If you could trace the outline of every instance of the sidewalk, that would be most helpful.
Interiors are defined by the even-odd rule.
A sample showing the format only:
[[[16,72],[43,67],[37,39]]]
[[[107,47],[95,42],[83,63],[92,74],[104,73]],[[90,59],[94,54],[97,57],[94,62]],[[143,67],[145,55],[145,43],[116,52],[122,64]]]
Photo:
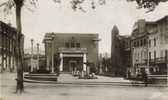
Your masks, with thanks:
[[[66,82],[70,83],[73,82],[71,83],[84,82],[108,82],[106,83],[111,82],[130,82],[129,80],[125,80],[124,78],[115,77],[117,78],[112,77],[114,78],[111,77],[101,76],[96,75],[98,76],[95,76],[99,78],[97,79],[78,79],[78,77],[75,77],[70,74],[60,74],[60,76],[58,78],[58,82],[62,83],[66,83]]]
[[[117,100],[161,100],[167,100],[167,92],[168,88],[146,87],[138,87],[126,86],[120,87],[117,83],[115,87],[110,82],[115,82],[120,81],[121,83],[124,82],[129,81],[122,78],[115,78],[100,76],[97,77],[100,79],[79,79],[76,77],[74,77],[69,74],[60,74],[59,81],[52,84],[34,83],[24,83],[25,91],[23,94],[15,94],[16,84],[15,77],[16,79],[16,73],[2,73],[4,74],[0,74],[0,81],[1,85],[0,86],[1,90],[0,95],[0,99],[7,100],[74,100],[78,99],[83,100],[108,100],[112,98],[112,99]],[[85,84],[102,84],[103,80],[104,82],[108,82],[110,83],[106,86],[106,85],[101,86],[97,85],[90,86]],[[71,84],[64,85],[63,82],[65,83],[72,82],[76,84],[69,85]],[[154,99],[155,95],[158,95],[157,99]],[[85,83],[82,85],[77,85],[77,84]],[[103,83],[106,84],[108,83]]]
[[[58,82],[55,84],[67,84],[82,85],[109,85],[124,86],[145,86],[144,82],[140,81],[135,81],[127,80],[121,77],[113,77],[101,76],[97,75],[96,77],[98,77],[98,79],[78,79],[78,77],[75,77],[70,74],[60,74],[60,76],[58,78]],[[148,84],[148,86],[157,87],[167,87],[168,85],[168,84]]]

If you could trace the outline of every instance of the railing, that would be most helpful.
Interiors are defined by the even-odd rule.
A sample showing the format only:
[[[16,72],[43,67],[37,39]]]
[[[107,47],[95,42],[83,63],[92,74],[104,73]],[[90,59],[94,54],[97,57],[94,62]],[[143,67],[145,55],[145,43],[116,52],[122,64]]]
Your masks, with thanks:
[[[155,59],[149,59],[149,63],[152,64],[150,63],[155,63]]]
[[[143,65],[147,64],[147,59],[142,59],[144,60],[138,61],[135,63],[139,65]]]
[[[167,61],[165,57],[159,57],[161,58],[149,59],[149,63],[167,63]]]
[[[87,52],[87,48],[59,48],[59,50],[58,48],[59,52]]]
[[[166,62],[166,61],[165,57],[159,57],[161,58],[156,58],[156,63],[162,63]]]

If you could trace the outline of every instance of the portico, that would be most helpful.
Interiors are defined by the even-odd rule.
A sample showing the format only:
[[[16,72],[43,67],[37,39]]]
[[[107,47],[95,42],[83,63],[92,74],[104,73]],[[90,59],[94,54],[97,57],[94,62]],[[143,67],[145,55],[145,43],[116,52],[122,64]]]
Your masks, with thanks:
[[[87,60],[87,56],[86,58],[87,53],[87,49],[85,48],[59,48],[59,55],[61,60],[60,61],[59,71],[61,72],[64,71],[76,71],[74,70],[86,71],[86,64],[84,64]]]

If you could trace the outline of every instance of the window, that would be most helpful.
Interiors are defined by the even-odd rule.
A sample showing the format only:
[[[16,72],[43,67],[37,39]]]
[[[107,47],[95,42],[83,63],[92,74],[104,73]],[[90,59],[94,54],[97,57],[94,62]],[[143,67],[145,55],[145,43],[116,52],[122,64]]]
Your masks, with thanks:
[[[149,60],[151,60],[151,52],[149,52]]]
[[[75,48],[75,43],[73,41],[71,44],[71,48]]]
[[[161,58],[164,57],[163,50],[160,51],[160,56]]]
[[[156,59],[156,51],[154,51],[154,59]]]
[[[154,37],[154,46],[156,46],[156,39]]]
[[[146,39],[142,40],[144,41],[144,45],[146,45]]]
[[[143,59],[143,51],[141,51],[141,59]]]
[[[143,40],[140,40],[140,45],[143,46]]]
[[[151,40],[149,40],[149,47],[151,47]]]
[[[168,57],[168,50],[165,50],[165,57],[167,63]]]
[[[140,44],[138,40],[137,42],[137,47],[139,47],[139,43]]]
[[[2,34],[0,34],[0,50],[2,46]]]
[[[134,42],[134,47],[136,47],[136,42]]]
[[[69,48],[70,47],[68,42],[66,42],[65,45],[66,48]]]
[[[79,48],[80,48],[80,43],[76,43],[76,47]]]

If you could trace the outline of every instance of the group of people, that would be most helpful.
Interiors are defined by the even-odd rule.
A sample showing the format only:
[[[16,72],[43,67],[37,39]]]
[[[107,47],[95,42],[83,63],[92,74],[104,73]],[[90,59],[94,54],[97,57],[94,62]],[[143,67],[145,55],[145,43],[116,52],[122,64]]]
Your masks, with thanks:
[[[146,71],[147,70],[141,70],[141,71],[136,73],[136,77],[134,78],[136,80],[140,80],[144,82],[145,86],[149,85],[148,84],[148,75]],[[129,79],[133,79],[132,77],[131,76],[131,72],[129,70],[127,73],[127,78]]]

